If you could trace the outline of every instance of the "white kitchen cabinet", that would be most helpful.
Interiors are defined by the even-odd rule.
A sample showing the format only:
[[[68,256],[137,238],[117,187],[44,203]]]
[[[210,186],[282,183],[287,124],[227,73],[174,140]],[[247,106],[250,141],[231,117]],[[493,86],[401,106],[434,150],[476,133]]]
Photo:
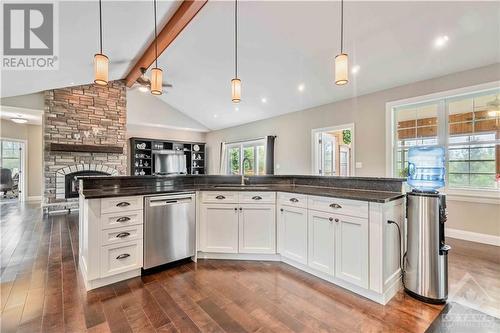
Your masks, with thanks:
[[[302,208],[280,205],[278,214],[279,224],[279,251],[282,256],[296,261],[303,264],[307,264],[307,208]]]
[[[202,204],[200,208],[200,250],[205,252],[226,253],[238,253],[238,222],[239,212],[237,204]]]
[[[255,253],[272,254],[276,253],[276,229],[275,208],[275,204],[240,204],[239,209],[239,253]]]
[[[368,255],[368,219],[341,215],[334,215],[335,231],[335,276],[338,278],[364,288],[368,288],[369,281],[368,266],[369,268]]]
[[[309,210],[308,217],[308,266],[314,269],[332,276],[334,275],[334,264],[335,224],[333,214],[322,212]]]

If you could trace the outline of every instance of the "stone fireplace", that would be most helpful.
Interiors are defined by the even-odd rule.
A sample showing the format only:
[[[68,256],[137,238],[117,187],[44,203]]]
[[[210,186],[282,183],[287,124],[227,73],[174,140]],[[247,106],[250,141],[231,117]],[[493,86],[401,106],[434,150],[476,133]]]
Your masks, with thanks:
[[[107,86],[87,85],[45,91],[45,110],[43,119],[44,147],[44,204],[48,206],[56,204],[74,203],[78,186],[75,182],[75,176],[88,175],[125,175],[127,170],[126,111],[126,87],[122,81],[112,81]]]
[[[78,197],[78,183],[75,177],[82,176],[86,176],[105,175],[114,176],[118,175],[118,171],[105,165],[92,163],[90,164],[83,164],[73,165],[59,169],[56,173],[56,199],[66,199]]]

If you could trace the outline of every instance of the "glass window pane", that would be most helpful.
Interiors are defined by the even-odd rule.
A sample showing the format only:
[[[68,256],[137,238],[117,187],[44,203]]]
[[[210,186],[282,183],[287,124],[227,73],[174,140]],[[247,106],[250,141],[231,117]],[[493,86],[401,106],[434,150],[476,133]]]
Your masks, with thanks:
[[[470,177],[470,185],[471,187],[480,188],[494,188],[496,187],[495,176],[494,174],[471,174]]]
[[[229,149],[229,155],[228,153],[229,159],[229,173],[235,175],[240,174],[240,148],[239,146],[237,147],[233,147]]]
[[[242,159],[243,170],[244,174],[250,176],[255,175],[255,156],[254,152],[255,148],[254,146],[249,146],[251,147],[244,147],[243,150],[243,161]]]
[[[473,160],[495,160],[495,147],[493,146],[486,146],[482,147],[478,147],[470,149],[470,158]]]
[[[450,174],[449,177],[449,185],[452,187],[459,187],[457,188],[464,187],[468,187],[469,185],[469,175],[467,174]]]
[[[470,172],[473,173],[489,173],[494,174],[495,172],[495,161],[481,161],[477,162],[470,162]]]
[[[450,161],[449,164],[449,172],[452,173],[469,173],[469,163],[468,161],[464,162],[458,161]]]
[[[467,148],[449,148],[448,155],[448,157],[450,161],[461,160],[468,160],[469,158],[469,149]]]
[[[260,175],[264,175],[266,171],[265,170],[265,164],[266,160],[265,151],[265,147],[262,145],[261,145],[257,147],[258,155],[258,174]]]

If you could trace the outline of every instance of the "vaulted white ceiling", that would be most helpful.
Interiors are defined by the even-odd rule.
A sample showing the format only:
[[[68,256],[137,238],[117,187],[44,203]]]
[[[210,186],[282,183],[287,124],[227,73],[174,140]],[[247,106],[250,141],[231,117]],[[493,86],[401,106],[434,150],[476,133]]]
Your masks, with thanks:
[[[285,1],[241,1],[239,7],[239,75],[242,80],[242,100],[237,111],[230,98],[230,81],[234,74],[234,53],[233,2],[209,1],[188,26],[160,58],[159,64],[164,70],[165,81],[175,85],[159,98],[209,128],[217,129],[266,118],[396,86],[490,64],[500,62],[500,2],[411,2],[345,1],[345,50],[350,56],[351,65],[359,65],[360,69],[347,86],[340,87],[333,85],[333,58],[339,51],[339,2]],[[92,81],[92,57],[97,47],[96,2],[63,2],[60,7],[61,69],[56,72],[2,72],[2,95],[9,96]],[[104,8],[105,49],[111,60],[111,78],[121,78],[151,39],[151,2],[104,2]],[[166,20],[177,7],[178,3],[159,1],[160,12]],[[434,39],[441,35],[448,35],[449,43],[439,50],[434,47]],[[298,91],[299,84],[304,85],[304,91]]]

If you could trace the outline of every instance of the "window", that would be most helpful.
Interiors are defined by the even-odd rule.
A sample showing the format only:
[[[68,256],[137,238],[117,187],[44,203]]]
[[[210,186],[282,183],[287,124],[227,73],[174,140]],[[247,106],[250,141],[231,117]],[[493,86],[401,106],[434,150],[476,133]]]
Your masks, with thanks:
[[[427,146],[444,145],[447,150],[447,188],[452,189],[483,189],[498,190],[500,175],[500,110],[496,111],[495,103],[500,96],[500,89],[492,89],[485,91],[457,96],[449,96],[424,103],[397,106],[392,108],[394,123],[393,172],[394,176],[407,177],[407,163],[408,149],[412,146]]]
[[[1,168],[10,169],[12,173],[12,177],[19,173],[21,166],[21,142],[4,140],[0,141],[1,146],[0,153],[1,153],[0,160],[0,164]]]
[[[242,169],[244,175],[264,175],[266,172],[266,154],[265,139],[257,140],[234,143],[229,143],[226,145],[227,173],[233,175],[238,175],[242,174]]]

